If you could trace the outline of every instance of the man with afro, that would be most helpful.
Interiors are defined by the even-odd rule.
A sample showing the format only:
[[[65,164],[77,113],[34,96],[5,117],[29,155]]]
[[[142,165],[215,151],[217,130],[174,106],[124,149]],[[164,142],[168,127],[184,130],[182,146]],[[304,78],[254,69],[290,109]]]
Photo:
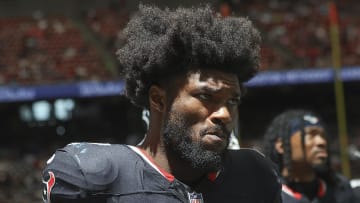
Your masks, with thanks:
[[[44,202],[63,202],[129,202],[204,202],[208,203],[215,202],[269,203],[280,202],[281,185],[272,164],[259,153],[250,149],[228,150],[229,136],[236,125],[240,100],[244,93],[242,84],[255,75],[259,66],[260,35],[248,19],[237,17],[220,17],[208,6],[189,8],[178,8],[173,10],[141,5],[138,13],[132,17],[124,31],[127,37],[127,42],[117,53],[126,84],[126,95],[133,104],[149,110],[149,126],[144,140],[137,146],[110,144],[71,143],[64,148],[56,151],[43,172],[44,192]]]

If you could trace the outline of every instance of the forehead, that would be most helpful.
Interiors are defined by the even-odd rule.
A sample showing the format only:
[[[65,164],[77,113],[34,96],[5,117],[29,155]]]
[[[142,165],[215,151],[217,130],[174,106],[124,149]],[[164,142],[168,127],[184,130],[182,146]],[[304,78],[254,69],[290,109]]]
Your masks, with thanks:
[[[308,126],[304,128],[305,133],[310,134],[325,134],[325,129],[323,127],[319,126]]]
[[[325,136],[325,129],[323,127],[319,126],[306,126],[304,129],[305,135],[303,136],[310,135],[320,135]],[[301,131],[299,130],[295,132],[294,133],[291,137],[292,142],[296,142],[301,143]]]
[[[223,72],[216,70],[206,69],[204,70],[200,70],[190,71],[187,75],[187,85],[208,86],[219,86],[219,88],[226,87],[235,89],[236,91],[240,91],[240,84],[238,78],[235,74]]]

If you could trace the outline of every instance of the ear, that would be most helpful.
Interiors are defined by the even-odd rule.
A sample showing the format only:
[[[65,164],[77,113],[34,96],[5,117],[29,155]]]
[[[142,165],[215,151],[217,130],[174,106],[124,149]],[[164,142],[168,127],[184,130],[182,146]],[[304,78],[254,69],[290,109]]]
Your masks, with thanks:
[[[160,112],[164,112],[165,108],[166,100],[166,95],[165,90],[160,87],[156,85],[152,85],[149,90],[149,103],[150,109],[155,109],[155,110]]]
[[[277,138],[277,140],[275,142],[275,149],[279,154],[283,154],[284,152],[283,143],[281,138]]]

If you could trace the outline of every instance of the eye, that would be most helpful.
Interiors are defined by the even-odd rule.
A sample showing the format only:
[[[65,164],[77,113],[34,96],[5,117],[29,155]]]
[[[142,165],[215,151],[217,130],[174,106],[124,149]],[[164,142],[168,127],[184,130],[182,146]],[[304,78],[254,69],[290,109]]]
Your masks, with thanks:
[[[198,98],[201,100],[206,101],[211,99],[213,97],[209,94],[203,93],[201,93],[197,95],[197,99]]]
[[[240,98],[233,98],[229,100],[228,99],[228,104],[232,106],[236,106],[240,105],[241,101]]]

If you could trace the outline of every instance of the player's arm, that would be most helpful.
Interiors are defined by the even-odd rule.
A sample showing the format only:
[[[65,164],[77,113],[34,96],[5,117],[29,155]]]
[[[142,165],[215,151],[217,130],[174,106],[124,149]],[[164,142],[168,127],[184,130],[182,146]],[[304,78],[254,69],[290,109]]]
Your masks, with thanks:
[[[102,176],[97,176],[96,173],[91,173],[97,169],[93,169],[88,163],[94,163],[94,168],[100,165],[90,157],[96,157],[91,154],[85,157],[83,148],[75,145],[69,145],[66,147],[56,151],[54,155],[48,160],[42,176],[43,188],[43,199],[45,203],[64,202],[91,202],[90,198],[97,200],[93,202],[101,202],[100,200],[91,196],[92,193],[98,192],[104,190],[106,186],[104,185],[99,186],[93,183],[98,183]],[[88,149],[88,151],[94,151],[89,148],[87,144],[83,146]],[[89,173],[93,176],[88,177]],[[76,151],[80,149],[80,152]],[[91,153],[97,153],[96,151]],[[102,174],[106,174],[106,170],[105,172]]]
[[[70,180],[64,179],[64,177],[57,171],[53,171],[50,169],[46,168],[43,174],[43,197],[44,203],[65,203],[78,202],[80,203],[85,202],[91,202],[88,197],[88,192],[85,190],[77,186],[70,183],[69,184]]]
[[[84,190],[73,185],[69,183],[64,182],[60,180],[56,181],[56,186],[50,189],[50,193],[45,190],[47,189],[44,189],[44,198],[43,198],[45,203],[97,203],[106,203],[106,199],[97,196],[93,196],[89,194]]]
[[[89,202],[95,198],[95,202],[101,202],[98,195],[92,195],[104,191],[112,184],[112,181],[116,180],[118,170],[114,170],[113,166],[113,162],[110,155],[111,145],[83,143],[71,143],[64,148],[57,150],[53,156],[47,161],[47,165],[43,172],[43,179],[44,189],[43,193],[45,202],[64,201],[69,202],[72,200]]]
[[[90,198],[82,199],[71,199],[57,198],[53,198],[51,201],[51,203],[106,203],[106,199],[88,199]]]

